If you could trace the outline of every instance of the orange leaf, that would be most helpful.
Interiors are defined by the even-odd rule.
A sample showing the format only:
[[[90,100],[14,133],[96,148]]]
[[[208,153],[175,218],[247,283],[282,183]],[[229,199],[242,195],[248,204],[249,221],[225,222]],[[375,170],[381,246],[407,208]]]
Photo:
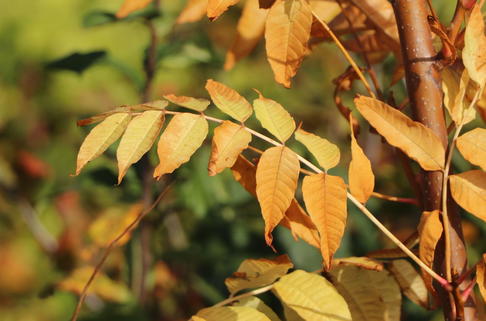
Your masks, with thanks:
[[[429,211],[423,211],[421,219],[418,229],[420,237],[419,250],[419,254],[420,258],[427,266],[431,267],[433,266],[435,249],[443,231],[443,227],[440,218],[440,214],[439,210]],[[432,285],[432,277],[426,272],[422,270],[422,273],[425,284],[429,290],[429,292],[435,294],[436,292]]]
[[[256,172],[256,194],[261,207],[262,213],[265,223],[265,235],[266,243],[271,246],[273,238],[271,234],[273,230],[279,223],[283,219],[285,212],[289,207],[294,196],[300,169],[300,164],[297,155],[291,150],[284,146],[270,148],[263,153],[258,164]]]
[[[225,71],[231,69],[237,61],[245,57],[252,51],[263,35],[264,31],[266,18],[269,10],[264,9],[260,9],[258,0],[247,0],[245,6],[237,24],[236,37],[231,47],[226,54],[226,59],[224,67]]]
[[[207,14],[208,18],[212,21],[216,19],[223,13],[231,6],[234,5],[240,1],[238,0],[209,0],[208,3],[207,10]]]
[[[295,239],[299,237],[309,244],[317,248],[320,248],[320,242],[317,230],[314,224],[308,215],[294,197],[289,207],[285,213],[285,217],[281,220],[281,225],[291,230],[291,232]],[[254,165],[242,156],[239,155],[236,162],[231,169],[234,177],[249,193],[256,197],[256,169]]]
[[[164,95],[164,98],[175,104],[197,111],[201,112],[205,110],[208,106],[210,103],[210,101],[206,99],[200,98],[196,98],[185,96],[178,96],[171,94],[167,94],[169,95]]]
[[[164,111],[150,110],[144,112],[140,115],[132,119],[120,141],[117,151],[117,157],[119,173],[118,180],[118,184],[120,184],[129,167],[140,159],[152,146],[159,133],[164,121]]]
[[[307,45],[310,35],[312,20],[312,14],[308,4],[303,0],[278,0],[272,7],[269,12],[265,28],[266,50],[268,60],[274,73],[275,81],[283,85],[289,89],[291,85],[291,79],[296,73],[307,51]]]
[[[463,208],[472,214],[486,222],[486,172],[479,170],[473,170],[463,173],[449,176],[451,193],[455,201]]]
[[[353,132],[353,126],[351,125],[351,147],[352,159],[350,164],[348,173],[349,181],[349,186],[351,194],[359,201],[365,204],[373,192],[375,179],[370,162],[357,142]],[[352,115],[350,115],[350,125],[353,124]]]
[[[483,254],[482,261],[477,265],[476,270],[476,281],[478,285],[479,289],[484,301],[486,301],[486,254]]]
[[[208,0],[189,0],[183,10],[179,15],[176,21],[177,24],[188,23],[194,22],[198,21],[204,17],[207,11]]]
[[[213,176],[223,171],[225,168],[233,166],[238,156],[243,150],[247,148],[252,138],[251,134],[242,125],[238,125],[229,121],[225,121],[215,129],[212,144],[211,155],[208,167],[209,175]]]
[[[479,166],[484,170],[486,170],[486,129],[480,128],[476,128],[459,137],[456,142],[458,149],[464,157],[467,160],[473,164]]]
[[[148,6],[153,0],[125,0],[121,7],[116,14],[117,19],[118,18],[123,18],[127,16],[131,13],[138,10],[142,9]]]
[[[468,98],[466,94],[469,89],[474,86],[468,86],[473,83],[469,81],[469,76],[467,70],[463,70],[461,77],[451,68],[445,68],[442,72],[442,80],[443,78],[442,86],[444,93],[444,103],[452,119],[457,125],[461,124],[465,124],[476,118],[476,112],[474,108],[470,106],[471,101]],[[473,94],[474,97],[475,92]]]
[[[347,214],[347,209],[346,186],[342,178],[322,173],[304,177],[302,189],[304,200],[308,211],[320,234],[321,240],[321,252],[325,269],[330,270],[332,258],[338,248],[345,229]]]
[[[481,12],[480,1],[474,7],[469,17],[464,37],[464,48],[462,52],[463,63],[470,76],[480,87],[484,87],[486,79],[486,40],[483,16]]]
[[[373,98],[360,96],[354,100],[356,105],[362,115],[387,141],[391,145],[401,149],[411,158],[417,161],[424,170],[439,170],[443,168],[445,160],[445,151],[444,147],[439,139],[431,130],[420,123],[412,120],[404,114],[385,103]]]
[[[250,117],[253,111],[251,105],[245,98],[238,94],[235,90],[220,83],[211,79],[208,79],[205,87],[214,103],[219,109],[233,118],[243,123],[248,117]]]
[[[174,116],[161,136],[158,145],[157,151],[160,163],[156,168],[153,176],[159,179],[163,174],[171,173],[183,164],[187,162],[196,150],[200,147],[207,135],[208,131],[208,124],[204,116],[190,113],[182,113]]]

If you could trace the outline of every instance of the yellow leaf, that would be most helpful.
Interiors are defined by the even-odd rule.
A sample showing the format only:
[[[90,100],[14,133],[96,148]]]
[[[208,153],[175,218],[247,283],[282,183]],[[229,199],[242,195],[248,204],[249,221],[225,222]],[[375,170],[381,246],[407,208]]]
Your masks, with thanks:
[[[90,161],[101,155],[104,151],[122,135],[128,124],[131,117],[129,113],[116,113],[106,118],[99,124],[91,130],[91,132],[87,135],[80,148],[77,158],[77,162],[76,175],[78,175],[84,166]]]
[[[254,100],[253,104],[257,118],[265,129],[266,129],[283,143],[291,136],[295,129],[295,122],[289,113],[278,103],[270,99],[268,99],[259,94],[259,98]]]
[[[349,182],[349,187],[351,194],[360,202],[365,204],[373,192],[375,179],[370,162],[356,140],[353,131],[353,126],[351,125],[351,149],[352,159],[349,166],[348,176]],[[350,114],[350,125],[353,124],[352,117]]]
[[[268,12],[266,9],[260,9],[259,4],[259,0],[247,0],[245,6],[239,19],[236,30],[236,36],[231,47],[227,53],[224,67],[225,71],[231,69],[237,61],[248,55],[252,51],[263,35],[264,31],[265,23]]]
[[[480,5],[476,3],[469,17],[464,37],[464,47],[462,54],[463,62],[470,76],[481,88],[484,87],[486,76],[486,40],[483,17],[481,11]]]
[[[207,14],[208,18],[212,21],[216,19],[223,13],[231,6],[239,2],[239,0],[209,0],[208,3],[207,10]]]
[[[138,10],[142,9],[148,6],[153,0],[125,0],[121,7],[116,14],[117,19],[118,18],[123,18],[127,16],[131,13]]]
[[[331,278],[337,289],[345,299],[348,304],[353,320],[384,321],[400,321],[401,297],[400,288],[391,274],[386,269],[380,272],[364,269],[349,265],[342,265],[330,270]]]
[[[253,296],[248,296],[250,297],[243,298],[237,301],[234,305],[235,306],[243,306],[253,308],[259,311],[264,314],[272,321],[281,321],[280,319],[271,308],[266,305],[262,300],[257,297]]]
[[[479,170],[474,170],[455,175],[449,177],[451,193],[455,201],[463,208],[472,214],[486,222],[486,172]]]
[[[319,235],[315,226],[311,219],[294,198],[286,212],[284,217],[281,222],[281,225],[291,230],[292,234],[296,240],[299,237],[309,244],[317,248],[320,247]],[[231,169],[234,177],[249,193],[256,197],[256,170],[254,165],[243,157],[244,156],[239,155],[236,162]]]
[[[131,295],[125,284],[113,281],[101,272],[99,272],[88,290],[87,294],[95,294],[106,300],[117,302],[124,302],[130,299]],[[94,268],[87,266],[85,267],[78,268],[72,272],[70,276],[58,283],[58,287],[62,290],[72,292],[78,295],[80,295],[85,285],[93,272]]]
[[[309,5],[303,0],[278,0],[271,8],[268,15],[265,27],[265,34],[267,58],[273,71],[276,81],[289,89],[291,85],[291,79],[296,73],[306,53],[312,24],[312,14]]]
[[[296,313],[304,320],[315,320],[338,321],[352,320],[348,305],[332,284],[323,277],[316,274],[310,273],[301,270],[297,270],[284,276],[277,282],[276,282],[272,291],[279,297],[283,304]],[[353,319],[356,320],[365,320],[363,319]]]
[[[484,301],[486,301],[486,254],[483,254],[482,261],[477,265],[476,270],[476,281],[478,285],[479,289]]]
[[[174,116],[161,136],[158,145],[157,151],[160,163],[156,168],[153,175],[158,179],[164,174],[171,173],[180,166],[188,161],[195,151],[200,147],[207,135],[208,131],[208,124],[205,118],[201,115],[197,115],[189,113],[182,113]]]
[[[194,22],[198,21],[204,17],[207,11],[208,0],[188,0],[186,5],[183,10],[179,15],[176,21],[177,24],[188,23]]]
[[[252,108],[248,101],[240,95],[234,90],[228,87],[223,84],[218,82],[211,79],[208,79],[205,87],[214,103],[219,109],[233,118],[243,123],[252,113]]]
[[[333,267],[341,265],[350,265],[359,267],[365,269],[377,271],[382,271],[383,269],[383,264],[370,258],[366,257],[347,257],[345,258],[333,259],[332,264]]]
[[[486,129],[480,128],[476,128],[459,137],[456,142],[458,149],[464,157],[467,160],[473,164],[479,166],[484,170],[486,170]]]
[[[150,110],[152,111],[147,111],[136,117],[129,123],[124,135],[123,135],[117,150],[117,156],[119,172],[118,180],[118,184],[120,184],[128,169],[132,164],[136,162],[150,149],[156,138],[162,126],[164,119],[164,111]]]
[[[337,16],[342,12],[340,7],[338,3],[333,0],[311,0],[310,3],[313,13],[322,20],[327,23],[330,23]]]
[[[286,211],[289,207],[294,196],[300,169],[300,164],[296,154],[291,150],[284,146],[270,148],[263,153],[258,164],[256,172],[256,194],[261,207],[262,213],[265,223],[265,237],[267,245],[271,246],[273,237],[271,233],[283,218]]]
[[[355,103],[358,109],[363,116],[387,141],[391,145],[399,148],[411,158],[417,161],[424,170],[439,170],[443,168],[445,160],[445,149],[438,137],[428,128],[419,122],[415,122],[399,111],[390,106],[385,103],[370,97],[361,96],[355,99]]]
[[[265,314],[261,312],[256,309],[250,307],[234,306],[225,306],[223,307],[213,307],[200,310],[196,316],[201,318],[205,321],[267,321],[271,321]],[[190,321],[197,321],[202,319],[192,317]]]
[[[306,146],[306,147],[312,154],[317,160],[320,166],[324,168],[326,171],[334,167],[339,163],[340,157],[340,151],[338,147],[334,144],[325,139],[301,129],[298,129],[294,134],[296,139],[300,142]]]
[[[394,275],[400,287],[405,295],[413,302],[425,308],[428,308],[428,294],[427,289],[423,280],[419,273],[415,269],[412,264],[405,260],[394,260],[390,262],[389,268],[390,272]]]
[[[215,129],[212,144],[211,154],[208,167],[209,176],[213,176],[223,171],[225,168],[233,166],[238,156],[243,150],[247,148],[252,138],[251,134],[242,125],[238,125],[229,121],[225,121]]]
[[[201,112],[205,110],[208,106],[210,103],[210,101],[206,99],[200,98],[196,98],[185,96],[178,96],[171,94],[167,94],[169,95],[164,95],[164,98],[175,104],[197,111]]]
[[[345,229],[347,214],[346,186],[342,178],[322,173],[304,177],[302,189],[304,200],[308,211],[319,232],[321,240],[320,248],[323,259],[323,264],[326,270],[330,269],[333,255],[338,248]]]
[[[464,70],[461,77],[451,68],[445,68],[442,72],[442,80],[443,78],[442,86],[444,93],[444,103],[452,119],[457,125],[462,124],[466,124],[476,118],[476,112],[474,108],[469,106],[470,102],[467,98],[466,94],[469,82],[469,76],[466,69]]]
[[[439,240],[442,236],[443,228],[440,218],[440,212],[437,210],[433,211],[423,211],[421,219],[418,229],[420,238],[419,249],[419,257],[427,266],[431,267],[433,266],[435,249]],[[425,284],[429,291],[435,296],[435,291],[432,285],[432,277],[426,272],[422,270],[422,273]]]
[[[232,276],[225,279],[225,284],[229,292],[233,295],[238,292],[245,289],[256,288],[271,284],[276,280],[287,273],[288,270],[294,266],[287,255],[281,255],[273,260],[265,259],[247,259],[242,262],[236,272]]]
[[[88,234],[97,246],[105,247],[123,232],[128,226],[134,222],[143,210],[143,205],[139,204],[135,204],[128,210],[125,208],[110,208],[99,216],[89,227]],[[118,240],[115,246],[123,246],[131,237],[130,233],[126,233],[122,238]]]

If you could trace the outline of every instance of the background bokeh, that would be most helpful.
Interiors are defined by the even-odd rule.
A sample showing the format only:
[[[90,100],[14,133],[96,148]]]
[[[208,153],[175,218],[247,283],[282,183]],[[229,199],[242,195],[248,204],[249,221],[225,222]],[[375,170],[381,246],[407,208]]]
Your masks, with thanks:
[[[142,199],[144,192],[137,165],[130,169],[122,184],[116,187],[115,146],[87,166],[79,176],[73,177],[77,150],[90,128],[76,126],[76,120],[122,105],[139,103],[144,81],[143,64],[150,36],[143,19],[151,14],[150,9],[116,22],[112,15],[121,6],[122,0],[38,0],[0,1],[0,152],[0,319],[21,321],[68,320],[78,299],[69,289],[79,289],[83,282],[66,284],[65,280],[75,269],[98,262],[100,250],[120,223],[133,215],[133,206]],[[89,297],[80,320],[184,320],[201,308],[218,302],[228,296],[223,282],[245,258],[274,257],[275,253],[265,245],[262,221],[257,202],[234,181],[229,170],[213,178],[207,175],[210,140],[190,160],[170,177],[174,182],[167,196],[145,219],[124,245],[115,249],[103,269],[106,283],[101,292]],[[185,1],[161,1],[161,14],[153,20],[160,40],[157,50],[158,64],[151,98],[156,99],[168,93],[207,97],[204,87],[206,79],[212,78],[235,88],[250,101],[257,97],[252,87],[285,106],[305,129],[316,133],[339,145],[342,151],[341,163],[331,173],[345,177],[349,160],[349,135],[347,124],[334,108],[332,80],[346,69],[347,63],[331,43],[318,45],[303,63],[290,91],[275,83],[261,43],[251,55],[240,62],[230,71],[223,71],[225,50],[230,46],[241,6],[233,8],[215,22],[202,21],[197,23],[175,26],[175,20]],[[380,138],[363,126],[360,140],[372,162],[377,179],[376,190],[388,194],[413,197],[393,150],[383,147]],[[362,216],[350,205],[348,227],[337,257],[363,255],[370,251],[392,245]],[[419,218],[419,210],[411,206],[371,200],[369,206],[387,226],[403,239],[413,232]],[[320,269],[319,252],[302,241],[295,242],[287,230],[278,228],[274,233],[277,252],[289,254],[296,267],[311,271]],[[470,259],[474,262],[485,249],[485,226],[465,214],[465,232],[469,245]],[[404,320],[441,320],[440,313],[428,312],[406,301],[404,305]],[[389,84],[395,63],[390,56],[377,69],[380,80],[385,87]],[[448,21],[454,8],[452,1],[434,1],[443,21]],[[404,84],[399,82],[393,89],[398,102],[404,98]],[[458,156],[454,164],[460,171],[467,169],[467,164]],[[152,185],[153,194],[159,192],[169,178]],[[298,143],[291,143],[293,148],[304,156],[307,152]],[[277,304],[270,296],[263,296],[268,303]],[[148,158],[155,163],[157,157],[152,151]],[[249,124],[258,127],[253,118]]]

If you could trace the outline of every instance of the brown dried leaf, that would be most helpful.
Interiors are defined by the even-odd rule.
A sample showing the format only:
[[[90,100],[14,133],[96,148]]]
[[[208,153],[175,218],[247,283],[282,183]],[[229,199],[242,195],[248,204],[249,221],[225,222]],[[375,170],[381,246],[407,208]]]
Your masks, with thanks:
[[[461,174],[451,175],[449,178],[451,193],[455,201],[463,208],[472,214],[486,222],[486,172],[479,170],[472,170]]]
[[[267,245],[271,246],[273,237],[271,233],[275,227],[279,224],[290,205],[297,187],[297,182],[300,169],[300,164],[297,155],[291,150],[284,146],[270,148],[263,153],[258,164],[256,172],[256,194],[261,207],[262,213],[265,223],[265,237]]]
[[[289,89],[291,85],[291,79],[296,73],[307,51],[307,43],[310,37],[310,33],[312,22],[312,14],[309,5],[303,0],[277,0],[269,11],[265,28],[266,50],[268,60],[274,73],[275,81],[283,85]]]
[[[251,106],[249,102],[237,92],[231,88],[219,82],[215,81],[211,79],[208,79],[205,87],[212,99],[214,104],[222,111],[238,121],[243,122],[250,117],[253,111]]]
[[[387,141],[391,145],[399,148],[411,158],[417,161],[424,170],[439,170],[443,168],[445,160],[445,151],[444,147],[439,139],[431,130],[420,123],[412,120],[404,114],[385,103],[373,98],[360,96],[354,100],[356,105],[362,115]]]
[[[123,18],[127,16],[131,13],[138,10],[142,9],[148,6],[153,0],[125,0],[121,7],[116,14],[117,19],[118,18]]]
[[[247,148],[253,136],[242,125],[238,125],[229,121],[225,121],[215,129],[213,137],[211,153],[208,168],[209,175],[213,176],[223,171],[225,168],[233,166],[238,156],[243,150]]]
[[[304,200],[311,217],[319,232],[321,240],[320,248],[323,259],[323,264],[326,270],[330,269],[333,255],[339,246],[346,226],[347,210],[346,186],[342,178],[322,173],[304,177],[302,189]]]
[[[232,276],[225,279],[225,284],[229,292],[233,295],[238,292],[245,289],[256,288],[273,283],[277,279],[286,274],[289,269],[294,266],[287,255],[281,255],[273,260],[265,259],[247,259],[242,262],[236,272]]]
[[[479,166],[484,170],[486,170],[486,129],[480,128],[476,128],[459,137],[456,142],[458,149],[464,157],[467,160],[473,164]]]
[[[375,178],[371,167],[371,163],[357,142],[353,132],[353,125],[350,126],[351,134],[351,147],[352,159],[350,163],[348,174],[350,192],[356,199],[362,203],[366,203],[373,192]],[[353,119],[350,113],[350,124],[353,124]]]
[[[205,110],[208,106],[210,103],[210,101],[206,99],[202,98],[196,98],[185,96],[178,96],[171,94],[167,94],[169,95],[164,95],[163,97],[173,103],[190,109],[193,110],[201,112]]]
[[[237,24],[236,35],[235,39],[231,47],[226,54],[226,59],[224,67],[225,71],[231,69],[237,61],[247,56],[254,48],[262,37],[264,32],[266,17],[267,19],[268,10],[264,9],[260,9],[258,0],[247,0],[245,6]]]
[[[428,308],[428,292],[423,279],[417,271],[412,265],[412,264],[405,260],[395,260],[390,263],[389,268],[390,272],[394,275],[400,287],[405,295],[413,302],[425,308]]]
[[[432,267],[433,265],[435,254],[435,249],[443,231],[443,227],[440,218],[440,214],[439,210],[429,211],[423,211],[421,219],[418,229],[420,237],[419,250],[419,257],[427,266]],[[422,270],[423,280],[430,293],[435,294],[436,292],[432,285],[432,278],[426,271]]]
[[[176,21],[177,24],[188,23],[195,22],[201,20],[205,15],[207,11],[208,0],[188,0],[188,1],[182,12],[179,15]]]
[[[229,8],[229,7],[234,5],[240,1],[238,0],[209,0],[208,3],[207,10],[207,14],[208,18],[212,21],[216,19]]]

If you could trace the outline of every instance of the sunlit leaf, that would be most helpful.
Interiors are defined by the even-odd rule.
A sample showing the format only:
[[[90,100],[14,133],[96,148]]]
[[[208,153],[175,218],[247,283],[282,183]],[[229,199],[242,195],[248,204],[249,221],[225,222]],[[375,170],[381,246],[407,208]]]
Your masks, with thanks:
[[[78,175],[84,166],[90,161],[101,155],[104,151],[122,135],[128,124],[131,117],[129,113],[117,113],[105,118],[102,122],[92,129],[90,133],[86,137],[81,146],[77,158],[76,176]]]
[[[486,301],[486,254],[483,254],[482,259],[476,267],[476,281],[478,285],[481,295],[484,301]]]
[[[117,19],[118,18],[123,18],[127,16],[131,13],[138,10],[142,9],[148,6],[153,0],[125,0],[121,7],[116,14]]]
[[[164,95],[163,97],[173,103],[190,109],[193,110],[202,112],[203,111],[207,108],[210,103],[210,101],[206,99],[202,98],[196,98],[185,96],[178,96],[171,94],[167,94],[169,95]]]
[[[340,157],[340,151],[338,147],[334,144],[325,139],[301,129],[298,129],[295,133],[295,138],[300,142],[306,146],[306,147],[312,154],[317,160],[320,166],[324,168],[326,171],[334,167],[339,163]]]
[[[442,80],[443,78],[442,86],[444,93],[444,103],[452,119],[457,125],[461,124],[465,124],[473,120],[476,116],[476,110],[472,107],[469,106],[470,102],[467,98],[466,93],[469,82],[469,75],[465,69],[460,77],[452,68],[445,68],[442,72]]]
[[[183,10],[179,15],[176,21],[177,24],[196,22],[203,18],[206,14],[207,10],[208,0],[188,0],[186,5]]]
[[[165,174],[171,173],[180,166],[188,161],[195,151],[200,147],[207,135],[208,131],[208,124],[205,118],[201,115],[197,115],[189,113],[182,113],[174,116],[167,126],[160,138],[158,145],[157,151],[160,163],[156,168],[154,172],[154,177],[159,178]]]
[[[316,274],[310,273],[301,270],[297,270],[282,277],[274,286],[272,290],[285,306],[292,310],[305,320],[317,320],[338,321],[352,320],[348,305],[332,284],[323,277]]]
[[[470,76],[480,87],[484,87],[486,79],[486,40],[483,16],[482,15],[480,5],[476,4],[470,14],[464,37],[464,47],[462,54],[463,62]]]
[[[332,264],[333,268],[334,266],[345,265],[350,265],[359,267],[365,269],[377,271],[382,271],[383,269],[383,264],[378,261],[372,259],[367,257],[347,257],[343,258],[333,259]]]
[[[473,164],[479,166],[484,170],[486,170],[486,129],[480,128],[476,128],[459,137],[456,142],[458,149],[464,157],[467,160]]]
[[[400,288],[392,275],[386,270],[379,272],[348,265],[342,265],[332,269],[330,273],[334,284],[339,292],[345,299],[348,304],[353,320],[384,321],[400,321],[401,299]]]
[[[245,98],[240,95],[234,90],[228,87],[223,84],[218,82],[211,79],[208,79],[205,87],[214,103],[219,109],[233,118],[243,123],[252,113],[252,108],[249,102]]]
[[[320,242],[317,230],[314,224],[308,215],[298,203],[296,199],[294,198],[286,212],[284,217],[281,222],[281,225],[291,230],[292,235],[297,239],[299,237],[309,244],[317,248],[320,248]],[[231,169],[234,177],[249,193],[256,197],[256,167],[242,156],[239,155],[236,162]]]
[[[208,2],[207,11],[207,15],[210,20],[215,20],[231,6],[239,2],[239,0],[209,0]]]
[[[272,321],[265,314],[252,307],[240,306],[226,306],[224,307],[213,307],[200,310],[196,316],[190,319],[190,321],[197,321],[202,320],[198,318],[201,318],[205,321],[221,321],[225,320],[232,321]]]
[[[309,5],[303,0],[277,0],[268,13],[265,29],[266,48],[267,58],[273,71],[276,81],[288,88],[291,86],[291,79],[296,73],[307,51],[307,44],[310,37],[310,33],[312,21],[312,14]]]
[[[271,321],[281,321],[280,319],[271,308],[266,305],[262,300],[255,296],[250,296],[241,299],[237,301],[234,305],[235,306],[243,306],[253,308],[261,312],[267,316]]]
[[[236,62],[249,54],[257,44],[262,37],[264,32],[266,18],[269,10],[260,9],[258,0],[247,0],[237,25],[235,38],[231,47],[227,53],[224,67],[226,71],[232,68]]]
[[[270,148],[263,153],[258,164],[256,172],[256,192],[257,196],[265,223],[265,237],[267,245],[271,246],[273,237],[271,233],[275,227],[279,224],[290,205],[296,189],[300,168],[300,164],[296,154],[291,150],[284,146]]]
[[[472,214],[486,222],[486,172],[479,170],[473,170],[463,173],[449,176],[451,193],[455,201],[463,208]]]
[[[371,163],[357,142],[353,132],[353,126],[351,125],[351,149],[352,159],[349,166],[348,176],[349,182],[349,187],[351,194],[360,202],[365,204],[373,192],[375,178],[371,167]],[[351,115],[350,123],[353,124]]]
[[[295,129],[295,122],[291,115],[278,103],[270,99],[268,99],[259,94],[259,98],[254,100],[253,104],[257,118],[265,129],[266,129],[283,143],[291,136]]]
[[[390,272],[394,275],[400,287],[405,295],[413,302],[425,308],[429,307],[428,306],[428,294],[427,289],[424,282],[422,278],[415,268],[408,261],[404,260],[394,260],[390,262],[389,268]]]
[[[130,299],[131,293],[124,283],[116,282],[107,277],[104,273],[99,272],[87,292],[89,294],[95,294],[106,300],[117,302],[125,302]],[[71,273],[67,278],[58,283],[58,287],[62,290],[72,292],[78,295],[80,295],[86,283],[93,272],[94,268],[89,266],[78,268]]]
[[[440,218],[440,212],[437,210],[431,212],[426,211],[422,213],[421,220],[418,229],[420,238],[419,249],[419,257],[427,266],[432,267],[433,265],[435,254],[435,250],[438,242],[442,235],[443,227]],[[432,285],[432,277],[426,272],[422,270],[423,279],[428,290],[435,295],[435,291]]]
[[[89,227],[88,234],[97,246],[105,247],[106,246],[123,232],[129,225],[133,223],[143,210],[143,204],[135,204],[128,209],[126,208],[110,208],[101,214]],[[126,233],[123,237],[119,239],[115,245],[120,246],[124,245],[131,237],[131,233]]]
[[[225,279],[225,284],[231,294],[234,294],[245,289],[256,288],[271,284],[276,280],[287,273],[288,270],[294,266],[287,255],[281,255],[273,260],[265,259],[247,259],[242,262],[236,272],[232,276]]]
[[[152,110],[144,112],[140,115],[132,119],[120,141],[117,151],[117,157],[119,173],[118,180],[118,184],[121,182],[129,167],[140,159],[151,147],[158,135],[164,120],[164,115],[163,111]]]
[[[338,248],[345,229],[347,215],[346,190],[346,186],[342,178],[322,173],[304,177],[302,189],[304,200],[308,211],[319,232],[321,241],[320,248],[323,259],[323,263],[326,270],[330,269],[333,255]]]
[[[246,148],[247,148],[252,138],[251,134],[242,126],[229,121],[224,121],[222,124],[215,128],[213,137],[211,153],[208,167],[209,175],[213,176],[219,173],[228,167],[232,167],[236,161],[239,154]]]
[[[387,141],[391,145],[401,149],[411,158],[417,161],[424,170],[439,170],[443,168],[445,160],[445,151],[444,147],[439,139],[431,130],[420,123],[412,120],[404,114],[383,102],[373,98],[362,96],[355,99],[355,103],[358,109],[363,116]]]

